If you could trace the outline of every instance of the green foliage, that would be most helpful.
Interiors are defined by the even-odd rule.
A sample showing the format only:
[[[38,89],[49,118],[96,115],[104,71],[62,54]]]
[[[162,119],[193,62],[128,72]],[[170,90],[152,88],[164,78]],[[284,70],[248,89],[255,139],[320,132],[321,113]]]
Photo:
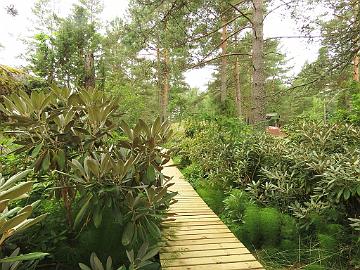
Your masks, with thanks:
[[[203,177],[203,173],[201,168],[198,164],[194,163],[189,164],[191,165],[185,167],[182,172],[186,179],[195,186],[197,186],[197,180],[202,179]],[[184,159],[181,159],[180,164],[180,168],[182,163],[183,165]]]
[[[275,261],[281,265],[295,262],[300,256],[304,262],[311,264],[320,259],[330,267],[345,267],[356,265],[356,261],[345,258],[356,258],[358,250],[354,248],[356,236],[355,230],[351,231],[350,225],[356,226],[356,221],[346,220],[355,218],[359,204],[359,137],[360,131],[357,126],[341,123],[326,124],[300,121],[285,127],[287,138],[278,138],[246,129],[240,130],[241,124],[234,126],[220,118],[216,120],[210,117],[190,121],[185,126],[184,136],[177,144],[178,150],[177,154],[189,164],[184,170],[196,187],[205,187],[198,192],[206,201],[211,195],[213,186],[218,190],[212,195],[214,199],[222,192],[229,195],[223,199],[224,207],[221,216],[235,234],[250,248],[265,248],[268,256],[287,253],[284,260]],[[329,254],[327,250],[334,239],[340,244],[332,247],[338,254]]]
[[[24,81],[26,77],[26,73],[24,71],[9,67],[8,66],[0,65],[0,96],[3,95],[8,95],[14,92],[18,89],[24,88]]]
[[[343,101],[343,103],[350,103],[351,105],[352,106],[344,107],[340,107],[336,112],[333,118],[337,121],[345,121],[356,125],[360,125],[360,96],[359,92],[360,88],[360,83],[356,82],[352,82],[348,88],[349,92],[350,92],[351,96],[348,100]],[[340,99],[339,104],[341,101]]]
[[[159,225],[176,193],[168,191],[168,178],[161,173],[163,167],[170,159],[168,153],[159,146],[168,140],[172,132],[167,122],[161,122],[158,117],[150,126],[140,119],[132,129],[123,121],[115,120],[119,115],[117,111],[117,101],[100,91],[94,90],[83,90],[76,92],[55,87],[49,93],[33,92],[29,95],[21,91],[5,98],[5,103],[1,108],[8,118],[7,127],[13,130],[8,132],[19,146],[14,153],[27,151],[29,155],[27,162],[34,166],[36,175],[40,180],[46,194],[52,193],[57,198],[62,199],[65,211],[60,211],[67,218],[67,227],[56,228],[52,227],[49,234],[41,234],[45,237],[55,233],[56,237],[51,236],[56,243],[52,243],[44,239],[36,240],[54,251],[53,259],[66,262],[66,267],[71,267],[77,257],[88,257],[90,252],[95,251],[102,257],[110,255],[116,256],[115,260],[124,263],[125,250],[137,249],[144,243],[156,244],[161,236]],[[82,251],[69,258],[74,249],[79,247]],[[108,140],[109,136],[118,133],[122,134]],[[60,243],[65,237],[71,244]],[[111,237],[110,230],[119,237]],[[94,238],[99,242],[93,243]],[[112,241],[107,240],[110,236]]]
[[[28,170],[19,173],[6,180],[0,173],[0,195],[1,227],[0,231],[1,235],[0,246],[8,238],[21,231],[23,231],[29,227],[39,222],[45,218],[46,214],[39,216],[35,218],[29,218],[32,213],[33,208],[40,202],[36,202],[30,205],[26,205],[25,207],[16,207],[10,210],[8,207],[10,202],[20,199],[25,197],[27,193],[31,191],[33,183],[32,181],[18,183],[32,171]]]
[[[248,206],[252,204],[252,202],[250,201],[248,196],[245,191],[237,189],[233,189],[230,193],[229,196],[224,199],[224,202],[226,217],[232,222],[242,221],[243,217],[245,210]]]
[[[331,265],[339,256],[338,251],[337,253],[338,248],[338,244],[339,244],[335,237],[325,234],[318,234],[319,245],[320,249],[319,251],[320,255],[320,259],[324,264]]]
[[[316,264],[313,264],[305,266],[305,268],[303,269],[310,270],[324,270],[326,269],[325,266],[320,265]]]
[[[244,234],[243,236],[245,240],[245,244],[246,242],[256,247],[260,247],[261,245],[261,225],[260,209],[256,206],[250,206],[245,210],[243,219],[244,223]]]
[[[117,270],[135,270],[140,269],[153,263],[148,260],[154,256],[154,255],[158,253],[158,249],[156,248],[151,249],[147,244],[143,244],[139,249],[136,258],[133,251],[127,252],[127,256],[130,262],[130,266],[127,268],[124,266],[115,269]],[[109,256],[106,261],[105,265],[102,264],[100,260],[95,253],[91,253],[90,262],[91,268],[82,263],[79,263],[80,269],[85,270],[113,270],[113,262],[111,257]]]
[[[282,214],[281,217],[281,238],[286,240],[290,240],[292,241],[296,240],[296,237],[298,234],[297,226],[295,218],[291,217],[292,216]]]
[[[215,213],[219,214],[222,213],[223,209],[224,209],[224,205],[223,201],[225,197],[224,191],[216,185],[212,185],[208,183],[204,183],[204,184],[199,185],[196,190],[199,194]]]
[[[9,204],[26,196],[32,189],[33,182],[29,181],[23,181],[24,178],[27,177],[31,170],[26,170],[15,175],[5,180],[5,179],[0,173],[0,226],[1,224],[0,232],[1,236],[0,245],[3,249],[4,243],[6,240],[14,235],[24,231],[30,227],[42,221],[46,217],[46,213],[35,218],[28,218],[32,215],[33,208],[39,204],[39,201],[35,202],[32,204],[21,207],[16,207],[9,210]],[[11,266],[14,269],[19,266],[21,261],[31,261],[45,257],[48,254],[39,252],[26,254],[24,255],[18,253],[20,249],[16,249],[9,257],[4,257],[3,250],[0,258],[1,269],[6,269]]]
[[[237,163],[242,163],[242,161],[233,159],[233,155],[240,155],[239,150],[240,146],[235,138],[240,135],[246,140],[247,135],[251,129],[238,119],[231,119],[223,117],[215,118],[209,116],[204,116],[197,119],[192,118],[185,126],[185,138],[181,139],[180,153],[185,164],[190,161],[196,164],[198,172],[202,171],[203,177],[210,181],[215,182],[219,185],[224,187],[235,182],[238,182],[242,175]],[[233,147],[234,143],[237,147]]]
[[[39,28],[30,43],[28,59],[31,63],[30,69],[37,75],[45,79],[50,84],[56,84],[70,88],[74,86],[78,88],[90,86],[86,83],[91,79],[95,85],[95,75],[102,76],[101,71],[101,58],[97,56],[102,53],[101,46],[101,42],[102,38],[98,31],[98,23],[96,17],[96,13],[101,11],[95,9],[95,1],[89,6],[82,4],[75,4],[72,9],[70,14],[65,18],[61,18],[55,14],[54,10],[47,10],[48,2],[38,2],[34,11],[41,23],[48,18],[43,29]]]
[[[262,235],[264,246],[269,247],[273,246],[273,247],[278,245],[280,237],[281,224],[281,220],[279,211],[277,209],[271,208],[263,208],[260,212],[260,231]]]

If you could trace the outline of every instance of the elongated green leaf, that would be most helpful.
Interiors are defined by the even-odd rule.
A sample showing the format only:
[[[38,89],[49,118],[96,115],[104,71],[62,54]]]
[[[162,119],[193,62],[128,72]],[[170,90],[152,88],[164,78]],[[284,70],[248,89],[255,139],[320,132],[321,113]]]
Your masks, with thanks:
[[[126,122],[122,121],[121,120],[120,127],[130,140],[133,140],[134,138],[133,132],[130,128]]]
[[[0,193],[0,200],[6,200],[8,199],[13,200],[30,191],[32,187],[33,183],[32,180],[31,182],[27,182],[21,183],[11,188],[4,192]]]
[[[89,169],[92,173],[93,174],[97,177],[101,176],[100,175],[100,165],[98,161],[89,157],[88,156],[85,160],[85,164]]]
[[[157,117],[157,118],[154,122],[151,128],[151,136],[154,137],[156,136],[159,131],[161,126],[161,122],[160,117]]]
[[[93,221],[96,228],[97,228],[101,225],[102,219],[102,210],[100,204],[98,204],[95,209],[93,217]]]
[[[85,214],[88,209],[89,204],[91,199],[92,199],[93,195],[91,193],[86,199],[83,205],[77,215],[75,219],[74,226],[75,228],[78,227],[78,226],[82,220]]]
[[[135,230],[135,224],[132,222],[128,222],[123,233],[122,238],[122,244],[125,246],[129,245],[131,241],[133,238]]]
[[[148,139],[151,137],[151,131],[148,125],[141,119],[138,120],[140,125],[142,129],[143,130],[144,130],[146,134]]]
[[[80,263],[79,262],[79,266],[81,270],[92,270],[92,269],[84,264]]]
[[[41,166],[43,171],[47,171],[49,169],[50,165],[50,154],[51,153],[47,152]]]
[[[349,199],[351,194],[349,189],[346,189],[343,194],[345,200],[348,200]]]
[[[94,269],[99,270],[104,270],[104,268],[101,262],[97,256],[94,256],[93,259],[94,263],[96,268]]]
[[[37,218],[29,219],[24,222],[18,227],[16,229],[16,233],[18,233],[25,230],[30,227],[42,221],[47,215],[47,213],[36,217]]]
[[[143,261],[144,261],[148,260],[152,258],[159,253],[159,248],[155,247],[157,248],[154,248],[148,251],[145,256],[140,259]]]
[[[113,270],[112,265],[112,259],[110,256],[107,258],[106,265],[106,270]]]
[[[34,208],[30,205],[28,205],[26,206],[18,212],[18,214],[27,213],[31,214],[33,209]]]
[[[155,238],[160,238],[161,236],[161,232],[159,228],[153,221],[146,219],[146,227],[150,234]]]
[[[79,161],[75,159],[73,159],[70,165],[74,168],[72,169],[78,170],[84,178],[88,178],[87,177],[85,170]]]
[[[4,233],[11,229],[13,229],[24,221],[28,218],[30,214],[28,213],[22,213],[12,218],[5,222],[3,226],[0,229],[0,233]]]
[[[10,200],[8,199],[6,200],[4,200],[0,201],[0,213],[2,213],[4,211],[8,204]]]
[[[0,189],[1,191],[6,190],[12,187],[15,183],[24,178],[33,170],[31,169],[29,169],[18,173],[15,175],[11,177],[6,181],[4,185],[2,185]]]
[[[146,178],[148,182],[144,184],[149,184],[155,181],[155,178],[156,176],[154,167],[151,165],[147,167],[146,174]]]
[[[60,169],[63,170],[65,167],[66,161],[65,152],[61,149],[59,149],[57,153],[56,158],[57,164],[58,164]]]
[[[33,158],[37,157],[39,153],[43,146],[43,142],[42,142],[38,144],[32,151],[31,155]]]
[[[40,259],[50,254],[46,253],[38,252],[33,252],[35,253],[31,253],[17,256],[13,257],[9,257],[1,259],[0,260],[1,263],[7,263],[11,262],[22,261],[33,260]]]
[[[137,256],[138,257],[136,258],[141,260],[142,257],[145,256],[145,255],[148,250],[149,246],[148,242],[144,242],[140,248],[139,248]]]

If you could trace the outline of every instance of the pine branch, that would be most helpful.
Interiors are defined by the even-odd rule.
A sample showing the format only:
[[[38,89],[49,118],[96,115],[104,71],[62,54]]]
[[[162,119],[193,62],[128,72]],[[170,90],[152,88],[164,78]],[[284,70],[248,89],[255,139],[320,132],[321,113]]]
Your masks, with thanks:
[[[247,56],[251,57],[251,55],[246,53],[227,53],[229,54],[224,54],[213,58],[208,60],[201,61],[200,63],[197,63],[189,67],[189,69],[191,69],[199,67],[204,65],[210,62],[215,61],[224,57],[235,56]]]

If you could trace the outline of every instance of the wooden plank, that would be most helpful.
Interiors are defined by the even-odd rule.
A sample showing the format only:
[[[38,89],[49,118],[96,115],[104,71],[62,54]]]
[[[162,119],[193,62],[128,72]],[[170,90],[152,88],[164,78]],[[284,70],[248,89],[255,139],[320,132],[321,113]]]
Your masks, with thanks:
[[[257,270],[264,269],[260,263],[256,261],[251,261],[253,262],[240,262],[221,264],[207,264],[203,265],[187,266],[162,266],[162,269],[167,270],[250,270],[248,269]]]
[[[222,240],[226,238],[234,238],[234,236],[231,232],[219,233],[208,234],[205,232],[206,233],[190,234],[165,234],[164,237],[166,239],[169,241],[178,241],[178,242],[186,240],[191,240],[210,239],[222,239]]]
[[[199,221],[203,222],[210,221],[220,221],[217,216],[212,216],[206,217],[208,216],[203,217],[191,216],[174,216],[172,217],[176,220],[174,221],[181,221],[179,222],[186,221]]]
[[[166,245],[171,246],[179,246],[190,245],[201,245],[214,244],[219,243],[220,240],[223,243],[237,243],[239,242],[238,239],[234,238],[214,239],[201,239],[189,240],[173,241],[169,240],[167,241],[165,240]]]
[[[248,250],[244,247],[238,247],[240,248],[224,249],[207,250],[191,251],[179,251],[177,252],[173,251],[166,253],[168,252],[162,252],[161,257],[162,255],[162,259],[167,260],[181,259],[188,258],[198,258],[207,257],[224,256],[235,255],[246,254],[250,254]]]
[[[183,209],[173,210],[171,209],[167,212],[171,214],[185,215],[189,215],[206,214],[214,214],[214,212],[209,209]]]
[[[198,225],[207,225],[220,224],[224,224],[219,220],[215,220],[211,221],[169,221],[163,222],[163,225],[167,225],[172,224],[170,225],[176,227],[180,226],[182,227],[184,226],[191,225],[189,226]]]
[[[224,224],[205,225],[202,224],[200,225],[187,226],[172,228],[174,229],[168,228],[170,229],[164,229],[164,231],[169,230],[176,231],[174,232],[190,231],[188,232],[195,231],[199,231],[208,230],[208,231],[212,230],[216,230],[220,229],[230,231]]]
[[[211,257],[189,258],[183,258],[176,259],[164,260],[164,267],[173,266],[190,266],[206,264],[222,264],[226,263],[245,262],[251,262],[256,261],[255,257],[252,255],[248,253],[244,254],[238,255],[218,256]]]
[[[198,213],[194,215],[195,214],[188,213],[184,213],[182,214],[177,214],[173,215],[174,218],[179,219],[183,218],[188,219],[199,219],[204,220],[206,218],[218,218],[213,216],[215,215],[214,214],[210,214]]]
[[[198,245],[184,246],[165,246],[161,248],[161,254],[163,253],[176,252],[195,251],[210,250],[229,249],[238,248],[244,248],[244,245],[239,242],[231,242],[229,243],[219,243],[209,244],[201,245],[203,244]]]
[[[213,229],[208,230],[204,229],[194,229],[188,230],[190,229],[182,230],[175,230],[175,231],[170,229],[166,230],[163,231],[164,235],[172,234],[175,235],[195,235],[207,233],[208,234],[213,234],[226,233],[230,233],[230,230],[226,228],[215,228]]]

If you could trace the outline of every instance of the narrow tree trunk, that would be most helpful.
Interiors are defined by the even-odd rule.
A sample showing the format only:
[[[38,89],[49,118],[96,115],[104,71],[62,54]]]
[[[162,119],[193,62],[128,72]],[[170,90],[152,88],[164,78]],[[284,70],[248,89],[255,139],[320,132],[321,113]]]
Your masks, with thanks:
[[[228,34],[227,30],[227,26],[224,26],[222,30],[222,34],[221,38],[222,40],[221,49],[221,53],[223,57],[221,59],[221,71],[220,77],[221,75],[221,80],[220,97],[221,105],[224,105],[227,95],[227,58],[224,56],[227,52],[227,41],[226,41]],[[226,22],[226,19],[223,15],[222,20],[222,21],[223,26]]]
[[[95,87],[95,76],[94,59],[94,55],[91,51],[90,53],[86,53],[85,58],[85,72],[84,85],[86,89],[94,89]]]
[[[235,102],[237,113],[237,115],[240,119],[242,116],[242,110],[241,97],[241,93],[240,74],[240,68],[239,59],[240,58],[236,57],[235,68]]]
[[[69,71],[66,75],[66,80],[67,88],[70,89],[70,78]]]
[[[264,7],[263,0],[253,0],[254,11],[253,22],[253,32],[252,55],[253,72],[252,85],[252,123],[256,124],[259,123],[265,123],[266,114],[265,109],[265,90],[264,86],[265,82],[264,65],[264,46],[263,31]]]
[[[170,62],[168,49],[165,48],[163,54],[164,59],[163,60],[163,81],[161,99],[161,118],[163,122],[167,119],[168,115],[169,94],[170,89],[169,78],[170,74],[169,67]]]
[[[106,78],[106,72],[104,60],[103,56],[102,56],[99,63],[100,65],[99,71],[100,77],[101,78],[97,78],[99,82],[98,90],[99,88],[102,92],[103,91],[105,90]]]
[[[360,82],[359,73],[359,69],[360,59],[358,55],[355,55],[354,60],[354,69],[353,76],[354,74],[353,78],[355,81]]]
[[[161,54],[160,49],[158,44],[156,51],[157,51],[157,83],[158,87],[157,96],[157,100],[159,108],[162,108],[162,79],[161,58]],[[159,42],[158,43],[159,45]]]

